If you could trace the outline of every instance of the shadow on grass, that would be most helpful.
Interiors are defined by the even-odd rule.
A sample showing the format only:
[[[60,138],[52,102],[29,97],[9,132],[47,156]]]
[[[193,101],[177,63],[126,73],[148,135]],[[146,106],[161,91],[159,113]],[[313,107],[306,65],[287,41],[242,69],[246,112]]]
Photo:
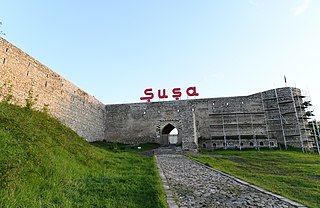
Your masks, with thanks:
[[[149,143],[134,145],[123,144],[119,143],[115,143],[103,141],[96,141],[90,143],[95,146],[103,149],[108,151],[115,152],[123,152],[136,153],[140,153],[148,151],[152,151],[152,150],[157,148],[160,147],[160,144],[153,143]]]

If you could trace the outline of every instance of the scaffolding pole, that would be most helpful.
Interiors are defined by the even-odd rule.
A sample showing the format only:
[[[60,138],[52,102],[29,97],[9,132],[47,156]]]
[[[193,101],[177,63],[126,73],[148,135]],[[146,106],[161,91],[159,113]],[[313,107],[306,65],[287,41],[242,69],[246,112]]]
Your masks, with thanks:
[[[295,103],[295,100],[293,95],[292,88],[290,88],[291,97],[293,101],[293,106],[294,108],[297,121],[298,129],[300,137],[301,148],[304,153],[304,148],[302,135],[300,125],[299,119],[297,111],[297,107]],[[300,115],[301,113],[301,104],[299,104],[300,108]],[[297,90],[296,93],[297,95]]]
[[[239,127],[239,121],[238,114],[236,114],[237,129],[237,130],[239,142],[239,147],[241,151],[242,146],[241,148],[241,137]]]
[[[263,93],[261,91],[260,95],[261,93],[262,107],[264,112],[264,116],[266,125],[266,130],[268,142],[269,149],[271,148],[270,143],[270,139],[268,125],[268,120],[267,120],[265,108],[264,103]]]
[[[315,128],[313,120],[312,123],[314,133],[315,141],[318,152],[319,156],[320,154],[319,145],[317,137],[317,134]],[[319,128],[318,130],[318,136],[319,134]]]
[[[258,144],[256,139],[256,135],[253,125],[253,121],[252,114],[250,114],[251,128],[254,141],[256,145],[255,144],[255,149],[259,148],[258,147]]]
[[[275,88],[274,90],[276,97],[278,109],[280,121],[282,131],[283,137],[285,148],[286,151],[287,149],[287,143],[284,130],[283,125],[282,117],[281,113],[281,109],[280,108],[278,96],[277,91]]]
[[[320,155],[319,146],[319,142],[317,138],[316,137],[316,141],[319,155]],[[318,127],[317,130],[318,134],[320,137],[320,132]]]
[[[224,137],[224,141],[225,145],[224,144],[224,149],[227,149],[227,143],[225,129],[224,122],[224,118],[223,111],[221,116],[222,120],[222,125]]]

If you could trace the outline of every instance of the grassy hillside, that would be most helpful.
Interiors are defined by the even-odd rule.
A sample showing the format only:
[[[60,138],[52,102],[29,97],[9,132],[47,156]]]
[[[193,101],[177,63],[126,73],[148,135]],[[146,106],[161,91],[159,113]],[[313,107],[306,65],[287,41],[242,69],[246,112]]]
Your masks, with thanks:
[[[221,151],[207,152],[207,154],[202,156],[189,156],[205,164],[222,171],[268,190],[304,204],[310,207],[320,207],[320,156],[316,154],[308,154],[296,151],[260,150],[262,151],[256,151],[249,150],[245,151]]]
[[[166,207],[165,196],[153,157],[146,157],[126,152],[116,152],[94,146],[86,142],[69,129],[45,114],[16,106],[0,103],[0,207],[128,207]]]

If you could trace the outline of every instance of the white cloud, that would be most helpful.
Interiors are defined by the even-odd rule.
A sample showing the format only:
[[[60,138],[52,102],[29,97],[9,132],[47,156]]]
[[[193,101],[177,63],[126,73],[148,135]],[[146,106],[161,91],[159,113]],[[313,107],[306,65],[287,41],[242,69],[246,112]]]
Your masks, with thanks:
[[[303,0],[299,5],[295,7],[294,12],[294,13],[296,16],[300,15],[306,11],[309,7],[310,3],[310,0]]]

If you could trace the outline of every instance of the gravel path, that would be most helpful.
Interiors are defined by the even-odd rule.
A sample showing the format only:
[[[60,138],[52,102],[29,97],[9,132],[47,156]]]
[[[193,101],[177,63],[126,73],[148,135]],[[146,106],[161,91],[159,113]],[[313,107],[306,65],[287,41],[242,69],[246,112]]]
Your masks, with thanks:
[[[274,195],[265,193],[254,188],[249,185],[246,185],[240,182],[236,179],[214,170],[196,162],[180,154],[163,154],[161,155],[157,155],[157,161],[170,185],[172,190],[178,199],[180,208],[189,207],[195,208],[202,207],[278,207],[283,207],[287,208],[292,207],[304,207],[304,206],[281,197],[283,199],[280,199]]]

